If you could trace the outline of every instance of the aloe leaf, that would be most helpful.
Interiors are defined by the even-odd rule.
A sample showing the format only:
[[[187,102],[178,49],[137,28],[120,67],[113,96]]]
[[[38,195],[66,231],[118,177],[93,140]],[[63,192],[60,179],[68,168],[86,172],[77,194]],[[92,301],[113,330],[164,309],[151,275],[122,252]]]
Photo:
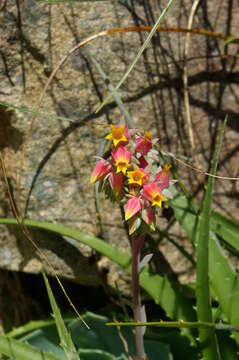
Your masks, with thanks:
[[[239,313],[238,309],[239,299],[239,280],[238,276],[231,263],[224,253],[215,235],[211,234],[210,238],[209,247],[210,275],[210,280],[211,284],[214,294],[216,294],[220,309],[225,316],[227,321],[232,325],[239,326]],[[239,346],[239,332],[233,332],[233,337]]]
[[[88,312],[82,316],[84,320],[90,327],[90,331],[86,329],[82,322],[77,319],[70,324],[69,328],[76,346],[80,348],[80,353],[81,359],[85,360],[86,351],[90,355],[92,350],[99,353],[100,351],[111,354],[113,360],[126,359],[130,358],[130,355],[135,353],[135,340],[132,328],[124,328],[120,329],[121,336],[122,336],[127,344],[128,349],[128,353],[127,353],[124,345],[119,335],[119,330],[115,327],[109,327],[105,325],[109,321],[108,317]],[[153,360],[172,360],[171,350],[169,345],[160,341],[160,339],[155,339],[149,335],[145,337],[145,346],[148,359]],[[90,359],[95,360],[91,355]]]
[[[146,39],[135,57],[132,62],[129,66],[125,73],[120,80],[115,88],[116,92],[118,90],[127,78],[138,61],[145,49],[148,47],[153,36],[157,30],[161,21],[163,20],[165,16],[173,2],[173,0],[169,0],[156,22],[151,31],[148,35]],[[96,112],[98,112],[103,106],[107,104],[111,97],[111,95],[109,95],[97,109]]]
[[[209,245],[209,240],[211,209],[213,194],[213,190],[217,166],[224,132],[227,120],[227,117],[223,124],[212,162],[210,173],[213,175],[209,177],[202,209],[199,219],[199,230],[197,243],[197,247],[196,288],[197,314],[199,321],[211,322],[213,321],[210,292],[209,279],[209,253],[208,249]],[[216,335],[214,329],[199,329],[199,338],[203,356],[207,360],[216,360],[220,358]]]
[[[212,210],[210,220],[210,229],[214,231],[224,242],[226,246],[229,246],[231,250],[238,254],[239,254],[239,224],[234,220],[222,214]],[[190,216],[188,217],[189,214],[196,215],[200,213],[201,204],[197,201],[189,198],[186,191],[183,193],[186,195],[181,195],[174,186],[170,186],[170,190],[173,194],[173,198],[168,200],[171,206],[174,210],[176,218],[178,217],[178,220],[185,222],[185,227],[187,222],[190,229]],[[195,237],[190,236],[190,240],[194,243]]]
[[[220,350],[221,356],[223,360],[237,360],[238,358],[238,348],[234,340],[230,338],[229,333],[225,332],[219,332],[218,335],[218,339]]]
[[[170,318],[181,319],[191,321],[195,321],[195,311],[193,310],[191,302],[183,297],[182,292],[180,287],[175,287],[169,282],[167,278],[156,274],[151,274],[146,266],[140,275],[140,284],[152,297],[157,304],[160,304]],[[131,258],[129,254],[119,249],[92,235],[89,235],[77,230],[68,227],[61,224],[50,223],[41,221],[31,220],[25,220],[24,225],[32,229],[38,229],[52,232],[69,237],[87,245],[104,255],[120,266],[129,273],[131,272]],[[0,223],[10,225],[18,226],[16,219],[0,218]],[[190,334],[188,329],[185,329],[185,333]],[[192,337],[189,338],[193,341]]]
[[[223,215],[216,212],[212,212],[211,223],[211,229],[224,241],[226,245],[229,245],[230,249],[238,255],[239,255],[239,224]]]
[[[215,211],[212,211],[210,219],[210,229],[217,234],[220,238],[235,254],[239,255],[239,224],[225,216]],[[194,219],[199,212],[200,206],[199,202],[190,199],[186,197],[179,194],[176,189],[172,187],[172,191],[174,194],[174,198],[169,201],[171,206],[174,210],[175,215],[178,221],[184,223],[184,227],[189,229],[188,233],[192,233],[191,226],[191,214]],[[194,236],[190,235],[190,239],[193,243],[196,241],[195,236],[197,232],[193,231]]]
[[[31,332],[26,335],[20,337],[18,340],[22,342],[26,342],[32,346],[40,350],[40,351],[52,353],[55,356],[60,360],[67,360],[65,353],[63,349],[59,344],[60,340],[58,335],[55,323],[54,324],[54,325],[48,327],[42,328],[37,329]]]
[[[15,360],[49,360],[59,360],[59,357],[56,356],[50,353],[41,351],[30,345],[26,343],[21,342],[21,341],[10,338],[7,336],[0,334],[0,353],[8,356],[13,358]]]
[[[57,330],[61,341],[61,345],[63,349],[68,360],[79,360],[80,358],[75,347],[70,334],[65,325],[59,309],[54,298],[50,285],[47,278],[45,274],[43,272],[43,275],[48,295],[49,298],[56,323]]]

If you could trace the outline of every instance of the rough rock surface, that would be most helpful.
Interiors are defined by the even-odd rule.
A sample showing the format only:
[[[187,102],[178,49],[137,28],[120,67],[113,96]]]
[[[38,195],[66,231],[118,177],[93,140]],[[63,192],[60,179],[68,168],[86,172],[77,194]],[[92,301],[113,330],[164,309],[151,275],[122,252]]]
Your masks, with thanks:
[[[59,222],[102,237],[107,241],[123,248],[128,248],[128,241],[122,224],[120,211],[101,198],[101,227],[96,210],[93,190],[88,183],[98,149],[110,122],[117,122],[123,117],[113,101],[99,113],[95,115],[94,108],[107,93],[107,89],[100,75],[89,59],[85,50],[81,49],[73,54],[57,72],[44,97],[40,110],[43,114],[33,121],[33,115],[16,109],[7,110],[4,106],[0,106],[0,147],[3,152],[9,180],[22,213],[31,218]],[[5,101],[19,107],[26,106],[32,109],[37,105],[44,86],[51,72],[61,59],[76,43],[107,28],[154,24],[167,1],[146,0],[142,1],[104,1],[49,5],[31,0],[24,1],[2,0],[0,16],[0,101]],[[215,143],[215,134],[226,114],[229,118],[219,169],[220,175],[234,177],[239,176],[238,159],[239,104],[238,95],[238,62],[234,56],[238,50],[238,45],[224,46],[223,42],[213,38],[191,35],[187,65],[188,71],[189,96],[196,150],[195,161],[203,169],[208,170]],[[120,91],[123,100],[138,127],[150,130],[154,136],[159,137],[162,149],[190,161],[191,155],[184,104],[183,75],[185,34],[161,32],[153,38],[152,45],[145,52]],[[39,233],[33,235],[37,243],[50,259],[57,273],[84,284],[98,284],[101,280],[99,266],[111,266],[104,260],[92,262],[92,250],[68,240]],[[112,83],[116,84],[136,54],[147,33],[131,33],[97,38],[87,48],[100,64]],[[2,227],[0,238],[0,268],[38,273],[42,267],[42,261],[28,242],[13,228]],[[239,4],[235,2],[213,0],[209,2],[201,2],[193,21],[193,27],[217,31],[227,34],[237,34]],[[214,201],[215,207],[239,219],[238,204],[238,182],[217,181]],[[186,27],[191,8],[190,1],[183,0],[174,4],[167,14],[163,26]],[[205,180],[203,176],[179,164],[178,171],[192,193],[201,196]],[[11,216],[6,191],[2,185],[1,202],[1,216]],[[123,274],[111,267],[108,277],[111,284]],[[175,270],[179,272],[189,266],[184,260]],[[44,113],[68,118],[64,120],[45,116]],[[160,247],[167,258],[167,245],[163,242]],[[20,191],[20,204],[18,200],[18,187]]]

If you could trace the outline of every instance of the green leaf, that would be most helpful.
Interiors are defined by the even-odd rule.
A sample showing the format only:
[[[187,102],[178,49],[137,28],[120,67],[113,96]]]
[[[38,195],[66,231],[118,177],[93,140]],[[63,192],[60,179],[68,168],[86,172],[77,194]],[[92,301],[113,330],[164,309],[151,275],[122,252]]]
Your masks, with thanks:
[[[68,326],[72,334],[72,338],[75,342],[76,346],[80,348],[80,355],[82,360],[87,359],[84,357],[85,351],[91,353],[90,349],[104,352],[113,355],[113,359],[127,359],[124,345],[119,335],[119,330],[115,327],[107,327],[105,324],[110,320],[106,317],[88,312],[83,317],[84,321],[90,326],[90,330],[87,330],[80,320],[75,320]],[[157,340],[157,341],[147,336],[147,339],[145,336],[145,347],[147,355],[150,360],[171,360],[173,359],[168,345]],[[135,353],[135,340],[133,330],[128,328],[122,328],[120,332],[126,342],[131,355]],[[90,359],[95,360],[92,356]]]
[[[225,244],[227,246],[236,254],[239,255],[239,224],[220,213],[212,211],[210,219],[210,229],[216,233]],[[192,232],[191,225],[191,218],[190,214],[193,215],[192,219],[198,214],[201,206],[199,202],[189,199],[184,196],[180,195],[174,187],[172,187],[172,191],[174,195],[173,199],[169,201],[171,206],[174,210],[177,220],[184,223],[184,227],[188,234]],[[193,232],[190,236],[190,239],[194,244],[196,240],[196,231],[195,233],[196,227]]]
[[[61,341],[61,345],[64,350],[66,356],[68,360],[79,360],[80,358],[77,352],[73,342],[71,338],[71,336],[65,325],[59,309],[57,305],[55,300],[46,275],[43,272],[43,275],[49,298],[56,323],[57,330]]]
[[[230,338],[229,333],[225,332],[219,332],[218,335],[218,339],[220,350],[221,356],[223,360],[237,360],[238,358],[238,348],[234,340]]]
[[[216,172],[222,141],[227,119],[226,117],[223,125],[212,161],[210,173],[213,175],[209,177],[202,209],[199,219],[199,228],[197,244],[197,256],[196,279],[196,288],[197,314],[198,320],[204,322],[213,322],[209,281],[209,253],[208,249],[209,245],[210,219],[211,215],[211,207],[213,195],[213,190]],[[216,335],[214,329],[199,329],[199,338],[203,356],[207,360],[213,360],[220,359],[219,349],[218,348]]]
[[[183,297],[181,286],[175,286],[170,283],[168,279],[157,274],[150,274],[149,267],[145,267],[140,276],[140,284],[152,297],[157,304],[160,304],[170,318],[175,319],[181,319],[191,321],[195,321],[195,311],[193,310],[191,302]],[[131,273],[131,258],[129,254],[119,249],[92,235],[89,235],[79,231],[60,224],[51,223],[33,220],[25,220],[24,225],[32,229],[39,229],[56,233],[72,238],[84,244],[89,246],[107,257],[120,266],[129,273]],[[10,225],[18,226],[17,221],[13,219],[0,218],[0,223]],[[185,333],[189,334],[189,329],[184,329]],[[192,336],[191,339],[193,341]]]
[[[96,350],[92,349],[88,350],[87,349],[83,349],[80,353],[81,355],[81,359],[84,360],[127,360],[127,357],[124,355],[120,355],[119,357],[115,357],[115,356],[107,352],[100,350]]]
[[[44,352],[37,349],[30,345],[8,337],[9,336],[1,335],[0,333],[0,353],[8,356],[13,358],[15,360],[59,360],[59,357],[56,356],[47,352]]]
[[[120,334],[124,337],[125,344],[119,334],[119,329],[116,327],[111,327],[104,325],[111,320],[107,317],[87,312],[83,317],[84,321],[90,325],[90,330],[85,327],[80,319],[72,320],[68,326],[71,336],[80,355],[81,360],[127,360],[131,354],[135,353],[135,336],[132,328],[120,328]],[[196,349],[191,347],[188,340],[184,337],[180,336],[179,333],[173,330],[168,333],[161,334],[156,331],[147,330],[145,336],[145,343],[147,355],[150,360],[166,360],[179,359],[186,355],[191,360],[196,360]],[[34,331],[26,336],[21,338],[21,341],[27,341],[42,351],[47,348],[57,354],[57,359],[66,359],[65,355],[59,344],[59,338],[57,332],[56,326],[50,325],[46,327],[44,323],[44,327]],[[178,355],[172,358],[171,349],[173,353]],[[127,344],[128,350],[126,351],[125,343]]]
[[[59,359],[62,360],[66,360],[66,356],[61,346],[59,345],[60,341],[55,324],[54,322],[54,325],[37,329],[28,334],[24,336],[20,337],[19,341],[24,342],[26,342],[32,346],[44,352],[49,352],[53,354]]]
[[[216,212],[212,212],[211,223],[211,229],[224,241],[226,245],[229,245],[230,249],[238,255],[239,255],[239,224],[232,220]]]
[[[219,302],[219,307],[225,316],[227,321],[232,325],[239,326],[239,313],[238,309],[239,299],[239,280],[238,276],[233,267],[230,261],[224,253],[221,247],[219,242],[214,234],[211,234],[210,239],[209,246],[210,276],[210,280],[213,291],[216,295]],[[233,336],[239,346],[239,333],[234,331]]]

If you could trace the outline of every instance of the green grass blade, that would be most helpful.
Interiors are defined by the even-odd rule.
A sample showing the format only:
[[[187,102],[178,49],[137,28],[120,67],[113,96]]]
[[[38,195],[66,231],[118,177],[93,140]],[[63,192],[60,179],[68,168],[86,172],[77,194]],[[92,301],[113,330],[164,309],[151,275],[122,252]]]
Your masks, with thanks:
[[[141,56],[144,51],[149,45],[152,38],[155,33],[156,32],[159,25],[164,18],[174,0],[169,0],[167,4],[160,15],[148,36],[139,50],[136,56],[117,85],[115,88],[116,92],[119,89],[129,75]],[[105,105],[106,105],[111,98],[110,94],[97,109],[96,112],[97,112]]]
[[[213,190],[215,178],[211,175],[208,180],[202,211],[199,218],[199,229],[197,246],[196,289],[197,311],[198,320],[204,322],[212,322],[213,320],[211,304],[209,280],[209,254],[208,250],[209,246],[209,240],[211,209]],[[204,360],[215,360],[220,359],[220,356],[215,331],[210,329],[199,329],[199,338]],[[227,119],[225,119],[216,148],[214,156],[212,161],[210,173],[216,176],[216,171],[225,127],[226,125]]]
[[[65,325],[59,309],[54,298],[50,285],[47,278],[45,274],[43,272],[43,275],[48,295],[51,305],[54,316],[56,323],[57,330],[61,341],[61,345],[63,349],[68,360],[80,360],[80,358],[75,347],[70,334]]]
[[[124,117],[126,122],[129,126],[130,128],[134,128],[135,126],[133,121],[127,109],[123,103],[119,95],[116,90],[110,82],[109,79],[103,70],[101,66],[97,61],[93,55],[88,51],[90,50],[85,49],[87,55],[90,60],[94,65],[98,71],[102,78],[109,91],[110,91],[116,102],[120,110]]]
[[[213,193],[214,177],[209,177],[202,211],[199,220],[199,233],[197,245],[197,276],[196,285],[197,307],[198,320],[212,322],[212,315],[209,280],[209,258],[208,247],[210,227],[211,206]],[[203,355],[206,360],[215,360],[220,358],[215,332],[212,330],[201,329],[199,332],[199,337]],[[211,174],[215,176],[224,130],[226,122],[225,120],[220,136],[212,163],[211,168]]]
[[[183,297],[180,287],[175,287],[169,282],[167,278],[159,275],[151,274],[146,266],[140,275],[140,284],[152,297],[157,304],[160,304],[170,318],[179,320],[181,319],[189,321],[195,321],[196,317],[195,311],[193,310],[191,302]],[[39,229],[52,232],[66,236],[81,242],[82,243],[89,246],[107,257],[120,266],[129,273],[131,272],[131,257],[125,252],[117,248],[94,236],[86,234],[78,230],[73,229],[63,225],[59,224],[33,220],[25,220],[24,225],[31,229]],[[0,223],[3,224],[18,226],[17,221],[13,219],[0,218]],[[190,336],[191,332],[189,330],[185,330],[185,334]],[[193,336],[189,337],[193,342]]]
[[[8,337],[4,335],[0,334],[0,353],[10,357],[16,360],[59,360],[59,358],[50,353],[41,351],[30,345]]]
[[[35,110],[23,105],[24,106],[18,106],[8,102],[0,101],[0,106],[6,107],[6,108],[24,113],[25,113],[36,116],[46,118],[49,120],[57,120],[71,122],[76,122],[73,119],[66,117],[57,116],[53,114],[44,113],[44,112],[35,111]]]

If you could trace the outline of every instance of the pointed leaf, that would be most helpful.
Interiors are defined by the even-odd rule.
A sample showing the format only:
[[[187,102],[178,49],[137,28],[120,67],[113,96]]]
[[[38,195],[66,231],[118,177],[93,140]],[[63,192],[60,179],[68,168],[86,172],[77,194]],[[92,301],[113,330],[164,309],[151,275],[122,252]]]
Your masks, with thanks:
[[[23,343],[17,340],[13,339],[10,338],[5,335],[0,334],[0,353],[14,358],[14,360],[47,360],[59,360],[59,358],[50,353],[45,352],[41,351],[26,343]]]
[[[73,342],[71,338],[70,332],[67,329],[65,325],[59,309],[54,298],[50,285],[47,278],[45,274],[43,272],[43,275],[49,298],[56,323],[58,333],[61,341],[61,345],[63,348],[66,356],[68,360],[79,360],[80,358],[77,352]]]

